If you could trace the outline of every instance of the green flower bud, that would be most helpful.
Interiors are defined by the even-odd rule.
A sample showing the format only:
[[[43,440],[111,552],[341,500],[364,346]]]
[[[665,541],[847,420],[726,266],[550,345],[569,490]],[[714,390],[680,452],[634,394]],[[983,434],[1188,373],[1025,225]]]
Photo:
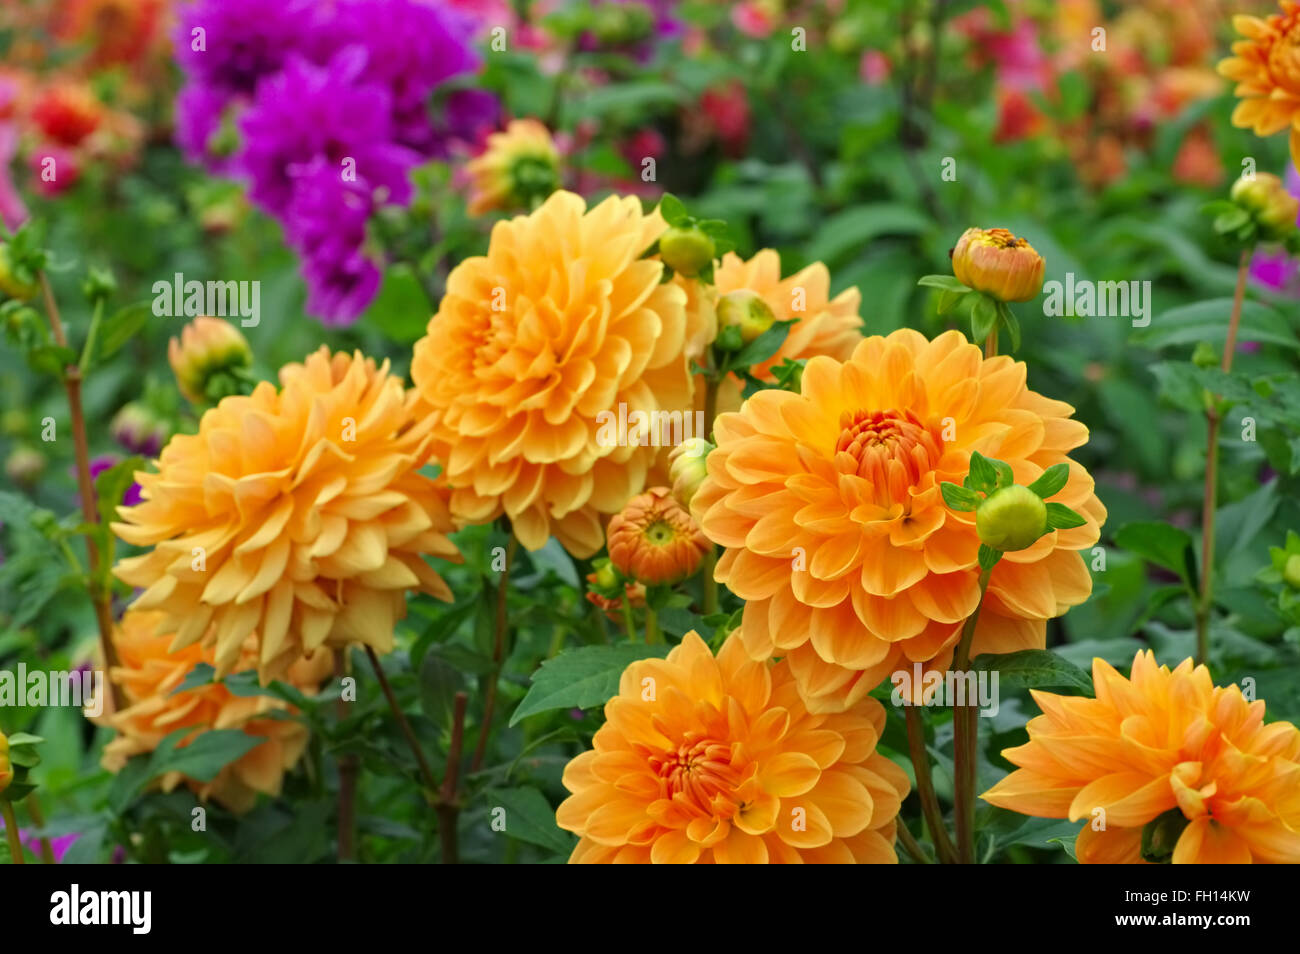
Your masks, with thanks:
[[[978,505],[976,513],[976,527],[981,542],[996,550],[1004,552],[1023,550],[1033,545],[1047,531],[1047,512],[1043,500],[1025,486],[1013,485],[996,491]]]
[[[694,277],[712,262],[716,253],[716,247],[712,238],[700,229],[695,227],[670,227],[661,237],[659,241],[660,256],[664,263],[683,276]]]
[[[21,301],[30,301],[40,292],[40,284],[33,276],[22,274],[15,264],[11,250],[7,243],[0,243],[0,292],[11,298]]]
[[[1220,359],[1214,347],[1208,342],[1202,341],[1197,344],[1192,357],[1193,364],[1201,368],[1211,368],[1216,367],[1220,364]]]
[[[691,500],[707,475],[706,457],[714,446],[702,437],[695,437],[683,441],[669,455],[673,495],[683,507],[689,509]]]
[[[1230,189],[1230,199],[1241,208],[1249,212],[1259,228],[1260,237],[1266,241],[1281,241],[1296,228],[1297,217],[1300,213],[1300,200],[1290,194],[1281,179],[1272,174],[1260,172],[1250,179],[1238,178]]]
[[[719,299],[716,310],[720,329],[734,327],[739,330],[742,343],[748,344],[770,329],[775,321],[775,316],[771,308],[758,293],[747,289],[742,289],[726,294]]]
[[[1296,589],[1300,589],[1300,554],[1291,554],[1288,558],[1284,566],[1283,573],[1283,578],[1286,584],[1291,587]]]

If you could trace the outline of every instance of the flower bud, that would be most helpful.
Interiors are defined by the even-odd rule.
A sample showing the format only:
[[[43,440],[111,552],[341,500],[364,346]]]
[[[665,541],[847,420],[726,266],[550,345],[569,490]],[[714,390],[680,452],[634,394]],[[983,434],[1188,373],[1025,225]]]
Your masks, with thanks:
[[[1178,807],[1162,813],[1143,827],[1141,833],[1140,851],[1142,859],[1150,863],[1166,863],[1171,860],[1179,840],[1188,823],[1188,819]]]
[[[560,186],[560,159],[558,150],[547,127],[534,119],[511,120],[504,131],[489,134],[485,150],[465,166],[472,188],[467,210],[473,215],[480,215],[492,210],[533,209]]]
[[[8,455],[5,462],[5,473],[8,480],[17,485],[28,486],[34,485],[44,471],[46,464],[46,459],[40,452],[29,447],[19,446]]]
[[[1022,550],[1031,546],[1047,531],[1047,512],[1043,500],[1026,486],[1012,485],[996,491],[978,505],[976,513],[976,529],[981,542],[993,549],[1003,552]]]
[[[1300,554],[1291,554],[1287,559],[1283,571],[1283,578],[1286,584],[1291,587],[1296,589],[1300,589]]]
[[[694,574],[711,545],[691,516],[673,497],[667,488],[657,487],[636,496],[611,520],[607,530],[607,538],[610,562],[624,577],[649,585],[673,584]]]
[[[35,277],[18,268],[13,260],[11,249],[7,243],[0,243],[0,291],[10,298],[20,301],[30,301],[40,292],[40,286]]]
[[[0,731],[0,793],[3,793],[8,787],[13,777],[13,770],[9,755],[9,743],[7,737]]]
[[[234,388],[225,388],[217,378],[230,376],[230,372],[248,368],[251,364],[251,352],[247,340],[232,324],[219,318],[198,317],[182,329],[180,341],[173,337],[169,343],[168,358],[176,378],[179,390],[191,402],[200,405],[220,398],[224,394],[213,394],[213,390],[224,390],[228,393],[235,393]]]
[[[955,277],[970,288],[983,292],[1005,302],[1021,302],[1034,298],[1043,288],[1045,261],[1028,242],[1001,228],[988,229],[970,228],[963,233],[952,253],[952,266]]]
[[[734,326],[739,330],[741,342],[748,344],[770,329],[775,321],[775,315],[772,309],[757,292],[746,289],[740,289],[722,296],[717,303],[719,330]]]
[[[1300,199],[1290,194],[1282,181],[1276,175],[1260,172],[1251,179],[1240,178],[1235,181],[1230,191],[1231,200],[1250,214],[1259,229],[1260,237],[1266,241],[1281,241],[1295,228],[1300,209]]]
[[[689,509],[691,501],[707,474],[706,458],[714,446],[703,437],[694,437],[683,441],[671,451],[669,457],[673,496],[684,508]]]
[[[1206,341],[1202,341],[1197,344],[1192,356],[1193,364],[1201,368],[1210,368],[1219,366],[1220,359],[1213,345]]]
[[[169,429],[166,424],[155,416],[146,405],[137,402],[132,402],[123,406],[114,417],[110,425],[110,431],[114,440],[129,452],[151,458],[156,457],[169,435]]]
[[[689,277],[696,276],[712,262],[716,253],[715,243],[709,235],[697,227],[671,227],[659,238],[659,250],[662,261],[679,274]]]

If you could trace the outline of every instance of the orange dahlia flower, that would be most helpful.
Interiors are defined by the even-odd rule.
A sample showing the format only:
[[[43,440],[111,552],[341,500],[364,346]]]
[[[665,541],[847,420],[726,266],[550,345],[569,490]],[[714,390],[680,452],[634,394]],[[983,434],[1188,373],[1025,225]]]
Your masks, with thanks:
[[[603,545],[602,516],[616,512],[640,489],[657,449],[612,433],[622,405],[629,414],[679,410],[689,402],[690,381],[684,346],[686,329],[685,294],[677,284],[661,283],[663,263],[640,257],[665,227],[658,211],[644,215],[638,199],[612,197],[588,211],[579,195],[557,191],[536,212],[494,225],[486,257],[466,258],[449,276],[446,294],[413,353],[412,378],[429,407],[456,518],[467,523],[483,523],[505,513],[522,545],[536,551],[553,534],[574,555],[589,556]]]
[[[693,631],[665,658],[633,662],[621,676],[619,694],[605,705],[606,723],[595,733],[592,750],[581,753],[565,768],[563,783],[572,794],[558,807],[557,824],[581,837],[570,863],[895,863],[895,825],[900,803],[910,789],[906,773],[875,749],[885,722],[884,708],[869,697],[841,714],[810,714],[801,701],[787,662],[773,666],[748,659],[737,634],[729,637],[716,658]]]
[[[164,792],[184,783],[203,799],[211,798],[233,811],[242,812],[252,808],[258,794],[279,795],[284,773],[294,767],[305,749],[309,733],[303,723],[277,716],[294,710],[284,702],[268,696],[237,696],[219,682],[175,692],[198,663],[215,661],[213,650],[194,643],[174,653],[169,650],[170,636],[154,632],[165,620],[161,612],[129,610],[113,634],[120,663],[109,676],[123,691],[127,707],[96,720],[119,733],[103,748],[102,767],[114,773],[120,771],[129,757],[153,751],[164,738],[182,727],[195,729],[178,746],[188,745],[206,729],[241,729],[249,735],[265,737],[265,741],[222,769],[210,782],[201,782],[173,771],[160,778]],[[286,682],[312,695],[332,671],[333,654],[322,650],[311,657],[298,659],[287,669]],[[236,669],[252,669],[257,661],[257,639],[249,636],[242,647]]]
[[[1096,699],[1031,692],[1043,713],[1028,722],[1029,742],[1002,754],[1018,768],[981,797],[996,806],[1038,817],[1088,818],[1076,841],[1077,858],[1084,863],[1141,863],[1145,860],[1170,860],[1174,863],[1300,863],[1300,732],[1289,722],[1264,723],[1265,702],[1246,700],[1237,685],[1216,689],[1206,668],[1186,659],[1172,671],[1157,666],[1153,652],[1136,654],[1129,679],[1098,658],[1092,663]],[[1163,842],[1164,851],[1152,857],[1152,841]],[[1147,858],[1143,852],[1144,827],[1148,835]]]
[[[712,545],[689,514],[666,487],[654,487],[635,497],[610,521],[607,534],[610,563],[624,576],[648,585],[672,584],[693,575]]]
[[[1056,498],[1086,519],[1079,528],[1049,532],[1030,548],[1006,554],[993,571],[974,640],[974,652],[1004,652],[1044,646],[1045,621],[1088,598],[1092,580],[1077,551],[1095,544],[1106,511],[1094,495],[1092,478],[1066,454],[1086,441],[1087,428],[1069,418],[1072,408],[1027,389],[1025,365],[1003,355],[988,359],[956,330],[929,341],[912,329],[863,340],[846,363],[819,356],[806,363],[801,394],[778,390],[758,391],[738,412],[719,416],[706,479],[692,500],[692,511],[707,537],[725,548],[715,576],[744,601],[745,646],[755,659],[785,655],[813,712],[838,708],[857,701],[897,668],[919,662],[946,669],[964,622],[979,602],[978,536],[973,514],[948,510],[941,496],[941,482],[963,482],[973,450],[1009,463],[1018,484],[1029,484],[1054,463],[1069,463],[1069,482]]]
[[[452,528],[445,491],[419,472],[430,460],[432,420],[415,418],[416,399],[389,370],[360,355],[333,354],[323,347],[300,364],[289,364],[280,371],[281,389],[262,381],[251,395],[227,397],[201,417],[198,434],[174,436],[159,456],[156,473],[136,473],[143,502],[118,511],[124,520],[112,528],[121,539],[152,550],[118,563],[117,578],[144,590],[133,606],[165,611],[160,631],[174,633],[176,650],[199,641],[215,645],[215,667],[222,676],[236,666],[248,635],[259,634],[258,672],[264,682],[283,674],[292,661],[321,647],[361,643],[383,653],[393,648],[393,624],[405,615],[406,591],[413,588],[450,601],[450,590],[422,556],[429,554],[459,563],[460,556],[445,534]]]
[[[1290,129],[1290,150],[1294,162],[1300,165],[1300,46],[1300,4],[1292,0],[1281,0],[1280,11],[1264,19],[1247,15],[1238,15],[1233,18],[1233,27],[1245,38],[1232,46],[1233,55],[1218,63],[1218,73],[1236,83],[1235,93],[1241,100],[1233,111],[1232,122],[1236,127],[1252,129],[1259,137],[1268,136]]]

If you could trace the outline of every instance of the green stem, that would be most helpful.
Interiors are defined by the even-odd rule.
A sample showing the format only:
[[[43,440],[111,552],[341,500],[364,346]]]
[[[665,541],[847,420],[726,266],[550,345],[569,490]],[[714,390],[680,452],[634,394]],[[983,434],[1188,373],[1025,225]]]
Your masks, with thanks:
[[[908,829],[903,820],[900,818],[895,820],[896,830],[896,836],[898,841],[918,864],[926,864],[931,863],[920,845]]]
[[[647,645],[652,645],[663,641],[657,623],[657,616],[652,606],[647,601],[646,610],[646,615],[645,638]]]
[[[483,717],[470,769],[471,773],[478,771],[484,759],[491,729],[500,678],[506,653],[505,645],[508,626],[507,601],[511,568],[518,544],[517,538],[512,534],[506,547],[505,564],[497,589],[494,648],[493,653],[494,668],[486,688]]]
[[[934,788],[925,744],[924,727],[918,706],[908,704],[903,706],[907,730],[909,753],[913,766],[917,784],[917,793],[921,802],[922,812],[938,857],[941,863],[954,863],[955,855],[944,823],[942,811]],[[901,820],[897,823],[902,826]]]
[[[25,860],[17,820],[12,804],[9,800],[0,798],[0,815],[3,815],[7,839],[14,864],[24,864]]]
[[[625,587],[623,596],[621,602],[625,628],[627,637],[629,641],[635,641],[636,637],[636,628],[632,609],[630,603],[630,596]]]
[[[1213,395],[1207,403],[1206,413],[1207,425],[1207,457],[1202,507],[1202,541],[1200,586],[1196,606],[1196,664],[1201,665],[1207,664],[1210,621],[1213,605],[1213,570],[1215,547],[1215,524],[1217,504],[1218,447],[1221,420],[1218,407],[1218,395]],[[1225,375],[1231,372],[1252,250],[1246,247],[1241,253],[1232,309],[1228,327],[1221,367]]]
[[[39,801],[35,792],[30,792],[25,801],[26,806],[33,823],[38,830],[44,830],[46,822]],[[50,840],[46,835],[40,835],[39,842],[41,859],[43,864],[54,864],[55,860]]]
[[[971,699],[972,693],[965,693],[961,705],[954,705],[954,756],[956,837],[959,863],[974,864],[974,823],[976,772],[978,748],[978,699]],[[954,660],[953,672],[969,672],[971,647],[992,569],[984,569],[979,578],[979,601],[974,611],[966,621]]]

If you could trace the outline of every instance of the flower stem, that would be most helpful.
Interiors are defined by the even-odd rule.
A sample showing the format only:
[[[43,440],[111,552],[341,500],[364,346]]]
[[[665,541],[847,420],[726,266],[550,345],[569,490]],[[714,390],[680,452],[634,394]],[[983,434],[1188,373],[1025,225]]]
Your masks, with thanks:
[[[988,334],[985,340],[985,345],[984,356],[986,359],[994,357],[998,354],[998,328],[995,324]]]
[[[918,864],[927,864],[931,862],[917,841],[901,818],[895,820],[897,840]]]
[[[434,808],[438,816],[442,853],[442,863],[447,864],[458,864],[458,819],[460,808],[458,793],[459,770],[463,747],[464,726],[468,697],[464,691],[455,693],[453,709],[453,721],[444,780]]]
[[[914,705],[908,704],[903,706],[907,729],[909,751],[917,784],[917,792],[921,802],[922,811],[939,859],[941,863],[954,863],[955,857],[943,819],[943,815],[934,789],[924,737],[924,729],[919,708]]]
[[[1205,665],[1208,657],[1210,619],[1213,606],[1213,568],[1215,544],[1215,521],[1217,505],[1218,445],[1221,419],[1218,407],[1218,396],[1214,395],[1207,403],[1205,414],[1207,421],[1207,456],[1203,496],[1201,574],[1195,617],[1196,625],[1196,664]],[[1221,365],[1225,375],[1231,372],[1252,249],[1246,248],[1241,254],[1233,302]]]
[[[977,699],[972,698],[973,692],[963,692],[962,704],[953,706],[954,731],[955,818],[958,859],[963,864],[974,864],[974,820],[976,777],[978,754],[978,716]],[[966,621],[954,660],[953,672],[969,672],[971,647],[992,569],[983,569],[979,578],[979,601],[974,611]]]
[[[85,535],[89,562],[88,589],[96,617],[101,651],[107,671],[107,677],[115,712],[124,709],[124,701],[112,674],[119,664],[112,636],[111,594],[107,579],[107,567],[101,565],[102,557],[92,531]],[[98,524],[99,517],[93,482],[91,477],[87,434],[81,398],[82,369],[77,364],[65,368],[64,383],[69,405],[76,463],[78,485],[84,520],[88,524]],[[61,347],[67,347],[67,339],[48,277],[43,271],[40,276],[48,317],[56,343]]]
[[[338,838],[337,857],[339,862],[355,861],[355,810],[356,792],[359,769],[359,760],[355,754],[347,753],[338,758],[339,789],[338,802]],[[341,681],[346,674],[349,650],[342,650],[335,654],[335,678]],[[348,703],[341,698],[336,705],[336,716],[341,723],[346,718]]]
[[[663,641],[657,623],[657,617],[655,611],[647,601],[646,610],[645,640],[647,645],[652,645]]]
[[[629,641],[635,641],[636,637],[636,630],[633,613],[631,606],[630,596],[625,588],[623,597],[621,600],[625,628],[627,637]]]
[[[438,786],[426,758],[409,722],[397,701],[377,656],[372,647],[366,645],[366,652],[392,712],[417,762],[423,782],[431,799],[437,791]]]
[[[46,823],[44,815],[35,792],[30,792],[25,801],[25,805],[34,825],[39,830],[44,829]],[[55,863],[51,842],[47,836],[42,835],[38,838],[42,863],[51,864]]]
[[[476,772],[481,767],[490,735],[500,677],[504,662],[506,635],[508,627],[507,610],[507,601],[510,572],[518,542],[512,533],[506,548],[505,563],[497,589],[496,600],[495,635],[493,657],[494,667],[485,692],[484,712],[474,753],[469,771]]]
[[[25,864],[19,829],[12,803],[6,799],[0,798],[0,813],[4,820],[7,839],[12,858],[14,864]]]

